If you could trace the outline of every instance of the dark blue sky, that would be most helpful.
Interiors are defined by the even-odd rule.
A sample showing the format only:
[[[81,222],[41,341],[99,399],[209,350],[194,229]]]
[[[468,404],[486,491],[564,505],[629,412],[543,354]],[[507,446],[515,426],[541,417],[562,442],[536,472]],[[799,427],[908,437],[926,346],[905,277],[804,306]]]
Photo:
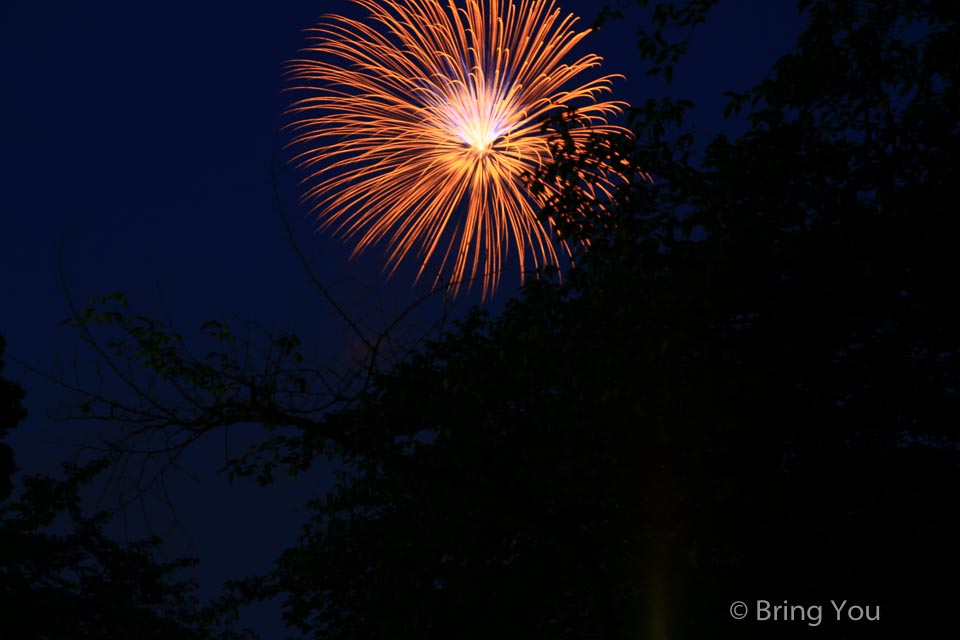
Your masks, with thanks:
[[[351,348],[346,331],[332,320],[307,283],[271,204],[270,162],[275,153],[284,162],[283,110],[292,97],[284,92],[283,65],[303,43],[302,31],[324,12],[356,12],[346,0],[267,2],[43,2],[6,0],[0,8],[0,59],[4,89],[0,102],[0,122],[3,231],[0,235],[0,332],[9,342],[9,355],[47,373],[77,357],[89,359],[74,333],[59,324],[69,314],[57,271],[61,257],[69,289],[81,303],[92,296],[123,290],[136,312],[170,319],[188,335],[205,319],[254,321],[269,330],[295,329],[319,358],[346,356]],[[696,30],[690,55],[676,71],[672,87],[645,77],[632,32],[641,25],[638,10],[587,39],[577,52],[595,51],[607,58],[604,71],[628,77],[615,85],[615,97],[632,102],[667,93],[696,101],[695,126],[706,133],[736,133],[741,127],[720,118],[724,90],[744,90],[760,79],[779,56],[790,50],[802,25],[790,0],[722,0],[707,23]],[[247,481],[232,485],[214,473],[223,453],[219,435],[189,452],[171,483],[179,526],[161,518],[150,523],[161,533],[171,532],[171,554],[198,555],[203,562],[196,575],[206,587],[268,567],[276,553],[295,539],[304,500],[327,485],[323,470],[263,491]],[[290,211],[300,243],[318,257],[317,272],[372,326],[415,297],[411,273],[402,271],[391,281],[379,279],[380,253],[348,263],[346,249],[326,235],[313,233],[304,208]],[[28,389],[30,417],[12,436],[20,465],[27,471],[50,470],[79,443],[97,439],[89,426],[56,424],[47,417],[48,410],[66,397],[59,389],[10,362],[10,373]],[[603,4],[585,0],[561,0],[559,5],[591,22]],[[498,308],[518,290],[515,278],[507,276],[491,307]],[[269,608],[249,618],[261,631],[277,627]],[[285,175],[280,183],[285,199],[296,202],[295,176]],[[144,530],[137,510],[129,514],[131,535]]]

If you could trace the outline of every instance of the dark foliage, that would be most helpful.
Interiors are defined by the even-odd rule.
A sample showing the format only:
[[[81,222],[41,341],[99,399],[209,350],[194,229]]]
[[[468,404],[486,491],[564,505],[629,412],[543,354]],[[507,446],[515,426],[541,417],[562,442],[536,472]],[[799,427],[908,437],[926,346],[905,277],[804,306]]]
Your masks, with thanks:
[[[952,181],[960,169],[959,36],[953,2],[801,1],[810,22],[796,47],[753,92],[731,96],[729,113],[745,113],[752,128],[736,141],[718,137],[694,160],[692,139],[670,132],[682,125],[684,102],[652,101],[633,113],[637,137],[630,159],[658,179],[654,188],[640,180],[604,213],[570,218],[568,232],[588,234],[594,242],[563,285],[536,281],[499,318],[476,312],[410,360],[378,378],[354,407],[324,420],[328,432],[375,435],[378,445],[340,451],[352,465],[332,494],[315,504],[316,516],[297,547],[284,554],[272,576],[240,586],[244,596],[283,594],[289,623],[317,638],[582,638],[849,637],[915,637],[957,626],[952,604],[960,594],[955,510],[958,497],[958,300],[954,290],[960,203]],[[731,621],[729,603],[761,599],[824,607],[819,631],[802,621]],[[829,600],[881,607],[880,622],[836,622]],[[559,202],[555,211],[590,212],[579,202]]]
[[[26,394],[19,385],[0,376],[0,503],[8,497],[12,488],[11,478],[17,469],[14,460],[12,449],[2,441],[9,430],[13,428],[26,417],[26,412],[21,403]],[[4,364],[3,356],[6,345],[5,340],[0,335],[0,373],[2,373]]]
[[[157,559],[158,538],[122,544],[106,536],[102,529],[109,519],[106,513],[85,517],[80,506],[79,490],[107,465],[107,460],[81,467],[65,465],[65,480],[28,476],[17,491],[13,484],[14,464],[11,447],[0,441],[0,637],[21,640],[122,640],[137,639],[229,640],[249,637],[222,629],[217,612],[202,607],[195,595],[195,584],[176,577],[182,569],[193,564],[191,560],[161,561]],[[20,404],[25,392],[16,384],[0,377],[0,437],[27,415]],[[4,343],[0,338],[0,370]]]
[[[682,128],[689,101],[652,99],[632,112],[633,141],[599,141],[593,152],[627,163],[636,178],[606,205],[580,201],[574,188],[547,208],[567,237],[587,236],[591,243],[563,283],[537,280],[497,318],[476,310],[445,334],[390,367],[381,365],[386,333],[374,340],[350,324],[370,357],[346,378],[324,368],[305,368],[294,336],[274,340],[253,365],[226,348],[197,359],[167,327],[112,309],[79,310],[73,323],[94,346],[94,325],[109,325],[120,333],[98,351],[103,360],[126,357],[148,371],[148,385],[116,366],[113,371],[137,396],[127,403],[87,393],[79,417],[128,422],[135,437],[162,433],[183,447],[210,430],[238,422],[264,422],[275,435],[231,466],[268,484],[277,466],[297,472],[323,455],[335,455],[344,469],[333,492],[312,505],[315,514],[298,545],[281,556],[274,573],[236,584],[223,609],[278,595],[285,598],[287,623],[309,636],[328,639],[569,638],[863,637],[882,638],[949,636],[960,585],[956,508],[960,483],[958,376],[960,309],[952,281],[958,272],[959,199],[952,181],[960,171],[960,41],[956,3],[930,0],[803,0],[797,4],[810,21],[798,44],[753,91],[730,95],[727,115],[746,118],[750,131],[736,139],[697,140]],[[651,14],[638,46],[652,73],[669,79],[690,31],[716,0],[635,1]],[[823,607],[819,630],[807,620],[733,621],[727,611],[733,600]],[[830,601],[880,608],[880,621],[837,622]],[[578,176],[594,158],[562,158],[541,177]],[[165,383],[177,406],[148,394]],[[212,338],[234,343],[227,329],[215,323]]]

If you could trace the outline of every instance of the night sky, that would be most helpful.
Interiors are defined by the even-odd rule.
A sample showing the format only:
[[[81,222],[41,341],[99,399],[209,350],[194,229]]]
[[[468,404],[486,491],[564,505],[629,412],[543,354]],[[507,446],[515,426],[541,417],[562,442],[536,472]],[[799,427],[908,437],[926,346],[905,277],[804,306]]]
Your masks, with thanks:
[[[8,340],[9,375],[27,388],[30,416],[11,436],[21,468],[28,472],[51,471],[81,443],[97,442],[97,431],[77,424],[58,424],[47,414],[69,396],[49,382],[27,371],[18,361],[45,373],[72,372],[75,358],[82,373],[91,355],[61,322],[69,313],[59,263],[69,292],[82,304],[93,296],[122,290],[135,312],[170,320],[188,336],[207,318],[239,325],[254,323],[269,331],[294,330],[317,357],[350,357],[351,342],[309,286],[272,204],[271,160],[275,157],[282,172],[279,184],[299,243],[316,259],[315,270],[372,327],[423,292],[403,269],[389,282],[379,276],[383,256],[375,250],[351,263],[348,249],[326,234],[315,234],[305,208],[296,206],[296,172],[284,168],[287,158],[284,109],[294,96],[284,92],[283,66],[304,43],[302,31],[325,12],[356,13],[346,0],[267,2],[35,2],[7,0],[0,7],[0,59],[4,88],[0,103],[3,231],[0,235],[0,333]],[[191,450],[170,479],[176,520],[157,503],[131,508],[113,532],[135,538],[151,529],[169,539],[168,553],[201,557],[196,577],[212,593],[221,581],[267,569],[277,553],[295,540],[305,499],[322,491],[329,477],[322,469],[261,491],[251,480],[230,484],[215,473],[222,459],[223,438],[218,433]],[[693,125],[706,134],[739,132],[744,125],[722,120],[723,91],[749,89],[793,43],[802,26],[790,0],[724,0],[694,35],[691,51],[669,87],[644,76],[632,32],[640,26],[638,10],[586,40],[576,52],[596,51],[606,59],[603,71],[628,77],[614,85],[615,98],[633,102],[665,94],[696,101]],[[278,632],[275,607],[250,613],[247,622],[270,637]],[[591,23],[602,5],[587,0],[564,0],[559,4]],[[495,310],[518,291],[517,277],[508,273],[490,307]],[[439,311],[439,300],[422,312],[422,320]],[[101,506],[110,507],[109,490]]]

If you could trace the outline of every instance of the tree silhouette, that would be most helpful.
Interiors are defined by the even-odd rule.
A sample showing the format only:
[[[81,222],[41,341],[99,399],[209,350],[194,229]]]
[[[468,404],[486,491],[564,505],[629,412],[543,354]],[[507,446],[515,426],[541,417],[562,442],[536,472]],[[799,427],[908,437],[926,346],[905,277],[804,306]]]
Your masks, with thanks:
[[[960,136],[958,33],[955,3],[915,0],[868,3],[851,0],[804,0],[797,4],[810,21],[796,46],[753,91],[731,95],[727,115],[744,114],[751,128],[735,140],[721,136],[701,144],[682,127],[688,101],[651,99],[631,113],[634,141],[599,140],[591,151],[652,172],[657,184],[634,180],[609,203],[584,202],[572,188],[547,207],[563,234],[591,240],[564,282],[536,280],[496,318],[476,309],[440,336],[383,367],[375,354],[347,380],[304,366],[292,335],[273,341],[254,370],[227,349],[205,359],[192,358],[180,337],[154,322],[98,305],[78,311],[74,324],[89,337],[99,323],[117,328],[120,336],[101,355],[130,357],[175,390],[176,405],[143,393],[131,378],[136,403],[90,394],[80,414],[133,424],[133,435],[176,430],[185,438],[240,421],[292,428],[292,435],[273,436],[233,466],[268,483],[277,465],[297,471],[328,455],[343,465],[334,491],[311,505],[314,515],[297,546],[284,553],[273,572],[234,584],[232,605],[282,595],[287,624],[317,638],[593,638],[808,637],[812,620],[732,620],[727,609],[733,601],[820,605],[827,637],[898,637],[947,631],[960,584],[954,511],[958,495],[958,303],[949,278],[960,271],[956,249]],[[685,44],[668,39],[671,29],[700,23],[713,0],[655,4],[649,33],[640,33],[640,53],[668,80]],[[829,600],[881,609],[880,621],[837,621]],[[596,157],[564,157],[563,126],[557,124],[558,160],[542,178],[579,174],[565,164],[595,161]],[[213,338],[231,340],[223,325],[212,324]]]
[[[204,608],[195,594],[195,584],[178,578],[178,571],[194,563],[190,560],[161,561],[157,559],[158,538],[123,544],[106,537],[102,529],[109,518],[107,514],[83,515],[79,490],[106,466],[103,461],[82,467],[65,465],[66,478],[26,477],[16,492],[12,480],[15,469],[11,447],[0,441],[0,611],[5,637],[44,640],[163,638],[240,640],[251,636],[232,631],[216,610]],[[20,403],[25,394],[19,385],[0,377],[0,438],[27,415]],[[0,337],[0,371],[5,344]]]
[[[638,182],[602,215],[583,202],[556,200],[553,212],[568,215],[566,233],[586,233],[592,244],[563,285],[537,281],[498,318],[478,311],[377,381],[354,408],[325,418],[328,429],[377,435],[379,448],[340,449],[352,466],[329,497],[314,504],[315,516],[297,547],[285,553],[271,576],[244,584],[241,593],[287,597],[287,621],[316,638],[592,638],[807,637],[812,619],[733,621],[727,610],[733,600],[820,605],[828,637],[895,637],[955,627],[949,604],[960,592],[956,549],[957,457],[958,306],[949,275],[959,273],[956,176],[960,143],[956,14],[949,2],[799,2],[810,21],[797,46],[754,91],[731,96],[729,113],[746,110],[751,129],[739,139],[715,138],[698,159],[691,138],[670,135],[688,104],[653,100],[634,111],[636,166],[656,169],[657,187]],[[829,600],[880,607],[879,622],[836,620]],[[667,60],[669,44],[647,54]]]
[[[4,500],[9,496],[12,489],[11,478],[17,469],[14,460],[13,451],[6,443],[2,442],[8,431],[13,428],[26,417],[26,412],[21,403],[25,395],[24,390],[17,384],[0,376],[0,501]],[[0,373],[4,369],[3,356],[6,346],[5,340],[0,335]]]

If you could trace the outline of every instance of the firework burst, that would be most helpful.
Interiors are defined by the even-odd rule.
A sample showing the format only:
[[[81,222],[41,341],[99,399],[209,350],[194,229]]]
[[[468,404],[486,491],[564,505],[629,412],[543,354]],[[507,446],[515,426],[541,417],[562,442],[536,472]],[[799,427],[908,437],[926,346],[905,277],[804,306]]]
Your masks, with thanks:
[[[518,253],[521,281],[528,266],[558,265],[557,246],[569,256],[572,248],[555,233],[553,221],[540,222],[537,213],[544,202],[558,191],[559,185],[544,184],[534,192],[529,177],[550,158],[555,137],[543,127],[544,118],[576,108],[577,117],[566,141],[577,151],[585,149],[593,135],[623,130],[606,122],[622,110],[622,103],[601,100],[614,75],[582,80],[582,74],[601,65],[601,57],[587,54],[570,63],[563,60],[591,30],[574,31],[575,16],[563,16],[553,0],[384,0],[351,0],[369,12],[368,22],[330,14],[309,35],[306,57],[289,63],[295,89],[308,93],[292,105],[294,144],[301,148],[294,161],[308,170],[304,200],[313,203],[321,228],[332,228],[339,236],[355,242],[354,255],[383,240],[387,249],[387,269],[391,275],[406,255],[419,256],[418,280],[434,263],[437,281],[449,273],[452,292],[482,276],[484,298],[496,288],[504,261],[513,249]],[[593,167],[594,178],[582,184],[591,195],[608,192],[618,174],[608,166]]]

